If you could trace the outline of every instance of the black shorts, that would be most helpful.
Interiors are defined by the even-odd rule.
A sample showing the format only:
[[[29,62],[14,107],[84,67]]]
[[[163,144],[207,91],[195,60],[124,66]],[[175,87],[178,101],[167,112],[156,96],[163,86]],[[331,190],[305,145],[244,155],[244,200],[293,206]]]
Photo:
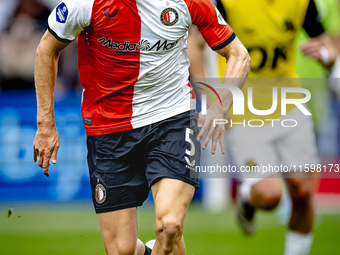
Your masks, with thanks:
[[[104,135],[92,136],[87,136],[88,158],[88,162],[93,202],[95,207],[96,213],[101,213],[133,207],[141,206],[148,196],[149,191],[151,186],[161,179],[166,177],[180,180],[194,186],[197,190],[199,187],[198,179],[194,172],[195,168],[200,162],[200,144],[196,139],[199,131],[197,127],[197,113],[193,111],[186,112],[147,126],[131,130]]]

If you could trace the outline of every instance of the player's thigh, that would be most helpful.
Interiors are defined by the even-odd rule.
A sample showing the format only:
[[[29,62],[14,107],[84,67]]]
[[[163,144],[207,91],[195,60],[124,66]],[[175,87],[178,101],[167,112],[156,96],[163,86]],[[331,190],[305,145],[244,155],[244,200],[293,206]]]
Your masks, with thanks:
[[[167,233],[169,236],[182,230],[184,218],[188,207],[192,199],[195,190],[199,188],[199,184],[197,176],[195,172],[195,166],[200,164],[200,144],[196,138],[199,131],[197,127],[197,114],[193,111],[180,114],[160,122],[154,126],[152,131],[156,136],[149,141],[149,151],[146,166],[146,175],[153,194],[155,206],[155,223],[156,233]]]
[[[236,127],[227,131],[227,144],[233,161],[237,167],[237,171],[241,180],[246,182],[249,178],[253,179],[251,181],[255,184],[257,179],[259,182],[261,179],[269,177],[276,173],[274,167],[279,165],[279,155],[276,146],[275,141],[279,133],[273,133],[268,124],[267,126],[259,129],[251,128],[242,128]]]
[[[288,172],[284,174],[287,179],[287,183],[292,199],[297,201],[310,198],[317,180],[318,174],[316,170],[320,161],[319,160],[313,122],[311,116],[305,116],[296,109],[289,113],[290,119],[295,119],[299,124],[295,127],[291,128],[283,140],[278,141],[278,148],[280,152],[282,160],[282,164],[286,166],[293,166],[293,168]]]
[[[319,160],[313,122],[311,116],[306,116],[301,113],[299,109],[295,109],[287,115],[290,119],[294,119],[298,124],[294,127],[286,128],[290,131],[286,133],[286,135],[277,141],[277,145],[281,156],[281,162],[284,166],[288,166],[290,170],[288,178],[293,178],[292,172],[300,172],[296,175],[298,179],[302,176],[308,178],[312,178],[315,176],[310,172],[313,172],[313,167],[315,170],[320,161]]]
[[[138,234],[137,215],[137,208],[128,208],[125,209],[103,213],[99,213],[98,217],[101,233],[105,248],[108,254],[133,254],[136,248],[137,238]]]
[[[184,220],[186,213],[194,194],[195,190],[194,186],[180,180],[169,178],[163,178],[154,184],[151,188],[154,200],[155,208],[155,217],[156,229],[159,228],[168,227],[181,230],[183,227]]]

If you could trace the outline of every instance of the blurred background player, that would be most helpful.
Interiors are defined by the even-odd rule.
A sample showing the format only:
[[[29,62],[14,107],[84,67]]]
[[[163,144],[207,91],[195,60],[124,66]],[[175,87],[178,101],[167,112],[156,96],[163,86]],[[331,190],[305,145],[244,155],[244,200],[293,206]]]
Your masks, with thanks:
[[[304,54],[320,62],[326,68],[331,68],[335,61],[337,52],[330,38],[323,29],[315,4],[313,0],[288,1],[280,0],[223,0],[214,2],[222,14],[233,27],[235,32],[246,47],[251,57],[251,69],[248,78],[296,78],[295,66],[294,41],[299,30],[303,27],[311,39],[301,47]],[[241,127],[234,127],[229,130],[230,139],[227,147],[231,150],[235,162],[238,166],[254,164],[258,165],[271,163],[275,165],[297,163],[317,163],[318,159],[316,145],[311,118],[302,118],[298,113],[292,106],[287,114],[287,118],[299,119],[304,124],[288,133],[281,130],[269,131],[268,126],[263,128],[267,134],[272,132],[271,136],[254,130]],[[285,242],[285,255],[308,254],[311,248],[313,237],[312,233],[313,225],[313,206],[312,197],[314,186],[310,175],[306,174],[301,176],[286,176],[287,185],[292,199],[292,211]],[[255,229],[255,215],[256,209],[272,210],[279,204],[282,192],[281,181],[274,174],[271,178],[243,178],[238,190],[237,212],[240,224],[245,233],[252,234]],[[191,61],[190,73],[192,78],[203,78],[205,71],[203,64],[204,60],[203,49],[204,45],[197,30],[192,29],[188,40],[189,48],[188,55]],[[253,104],[256,109],[270,109],[272,100],[272,88],[278,84],[268,84],[264,83],[255,85],[253,95]],[[250,112],[246,112],[245,116],[232,116],[233,121],[240,122],[254,118]],[[266,119],[275,119],[280,117],[280,113],[276,111]],[[300,86],[299,82],[292,82],[283,86]],[[248,86],[246,82],[242,91],[246,92]],[[223,70],[223,63],[219,66]],[[255,119],[259,119],[258,115]]]

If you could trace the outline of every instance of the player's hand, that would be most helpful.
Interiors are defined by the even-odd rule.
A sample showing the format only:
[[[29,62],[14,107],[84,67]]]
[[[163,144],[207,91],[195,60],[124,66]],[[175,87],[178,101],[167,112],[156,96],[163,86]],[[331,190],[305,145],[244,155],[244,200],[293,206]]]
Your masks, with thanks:
[[[332,66],[332,65],[335,61],[336,55],[337,55],[332,46],[330,43],[322,43],[319,39],[313,38],[306,43],[301,47],[302,53],[303,51],[304,55],[308,56],[318,61],[324,65],[325,67]]]
[[[311,39],[301,47],[302,52],[303,50],[304,55],[311,57],[316,60],[319,61],[321,61],[321,57],[320,48],[322,46],[320,41],[316,39]]]
[[[199,114],[198,125],[199,128],[201,128],[200,132],[197,137],[198,142],[199,140],[200,142],[203,137],[205,133],[207,135],[206,136],[202,144],[202,149],[205,150],[210,140],[212,140],[212,151],[211,149],[212,154],[215,154],[216,149],[217,141],[219,141],[221,148],[222,153],[225,154],[225,148],[224,139],[225,129],[224,125],[220,124],[216,124],[214,128],[214,119],[225,119],[225,115],[222,110],[214,105],[208,109],[206,115],[203,115],[201,111]]]
[[[55,126],[45,128],[47,127],[40,127],[36,133],[35,139],[33,145],[33,156],[34,162],[37,162],[38,166],[40,166],[43,170],[44,175],[49,176],[49,171],[50,159],[53,164],[57,164],[57,152],[59,148],[59,136]],[[38,158],[38,163],[37,161]]]

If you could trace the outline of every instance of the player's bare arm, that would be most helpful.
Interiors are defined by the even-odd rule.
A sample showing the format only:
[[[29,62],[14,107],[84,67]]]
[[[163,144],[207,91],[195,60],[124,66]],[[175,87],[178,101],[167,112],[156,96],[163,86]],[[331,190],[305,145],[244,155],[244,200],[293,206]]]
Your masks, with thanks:
[[[205,58],[204,53],[203,51],[206,45],[206,43],[202,35],[199,31],[197,27],[198,26],[192,25],[189,30],[189,34],[187,43],[188,45],[187,55],[190,61],[189,74],[190,72],[190,78],[205,78],[207,77],[206,72],[205,65],[204,67]],[[207,99],[207,105],[210,106],[213,102],[213,101],[209,96]],[[197,93],[200,98],[202,94],[203,94],[201,90],[196,90],[195,93]],[[196,88],[197,84],[191,80],[191,85]]]
[[[68,44],[60,42],[49,32],[47,31],[43,37],[36,51],[35,72],[35,79],[38,111],[37,116],[37,120],[38,130],[37,130],[33,146],[33,154],[34,162],[38,161],[38,165],[43,168],[43,173],[47,176],[49,176],[49,165],[50,159],[53,164],[57,164],[57,153],[59,146],[59,136],[56,128],[54,116],[54,98],[53,94],[54,92],[55,82],[57,75],[57,66],[60,53]]]
[[[310,39],[307,43],[302,46],[302,50],[305,55],[309,56],[318,61],[322,64],[325,68],[330,69],[332,68],[335,62],[337,55],[337,50],[335,44],[327,33],[323,33],[315,37]]]
[[[219,141],[223,155],[225,153],[224,136],[225,129],[223,125],[218,125],[214,128],[213,119],[225,119],[226,116],[232,104],[232,93],[227,89],[221,89],[219,92],[222,102],[222,106],[211,105],[207,111],[207,113],[204,117],[201,113],[199,116],[198,126],[202,129],[201,130],[196,140],[200,141],[206,132],[207,134],[202,144],[202,149],[205,149],[210,139],[212,139],[212,153],[214,154],[216,150],[217,141]],[[242,89],[242,87],[250,69],[250,58],[246,49],[237,37],[232,42],[222,49],[216,51],[217,53],[226,58],[227,64],[226,70],[224,75],[224,79],[228,79],[228,82]]]
[[[187,40],[188,45],[188,49],[187,54],[190,61],[189,73],[191,78],[205,78],[206,76],[206,71],[204,67],[204,57],[203,50],[206,44],[206,43],[203,37],[196,26],[194,26],[194,25],[190,27],[188,41]]]

